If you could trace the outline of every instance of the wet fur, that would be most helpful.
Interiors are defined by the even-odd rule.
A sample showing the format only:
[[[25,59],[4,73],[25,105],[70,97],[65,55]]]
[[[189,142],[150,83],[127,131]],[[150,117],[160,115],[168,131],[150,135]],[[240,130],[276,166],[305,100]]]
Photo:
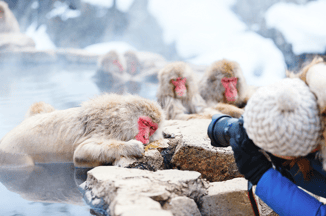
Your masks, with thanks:
[[[0,150],[1,158],[6,158],[2,155],[24,155],[24,161],[28,161],[27,165],[32,165],[36,163],[73,162],[78,167],[92,167],[104,164],[120,165],[120,162],[143,156],[144,152],[144,146],[141,142],[134,139],[138,132],[138,125],[137,123],[139,116],[148,116],[152,118],[153,122],[158,124],[158,129],[150,138],[150,142],[162,139],[162,127],[164,119],[163,111],[157,103],[137,96],[128,95],[124,96],[113,94],[104,94],[86,102],[82,103],[80,107],[63,110],[55,110],[49,113],[42,113],[28,117],[19,125],[3,137],[0,146]],[[0,165],[5,165],[13,161],[1,161]]]
[[[197,84],[195,80],[195,75],[190,66],[183,62],[175,62],[167,65],[162,69],[158,72],[159,85],[157,94],[157,98],[159,103],[165,112],[167,119],[171,119],[186,120],[197,117],[193,114],[197,114],[203,110],[206,106],[206,104],[199,94]],[[175,79],[179,77],[186,78],[186,85],[187,92],[185,96],[178,96],[175,91],[175,86],[171,83],[171,79]]]

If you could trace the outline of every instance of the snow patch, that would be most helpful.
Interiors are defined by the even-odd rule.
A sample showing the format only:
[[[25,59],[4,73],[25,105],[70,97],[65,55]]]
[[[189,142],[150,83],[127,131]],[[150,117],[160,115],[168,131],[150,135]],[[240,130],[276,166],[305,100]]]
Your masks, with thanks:
[[[46,32],[47,27],[46,26],[45,24],[42,25],[37,28],[37,23],[35,22],[28,27],[25,33],[25,34],[33,39],[35,43],[35,48],[39,50],[50,49],[56,49],[56,47],[52,41],[51,40],[49,36]]]
[[[91,45],[84,48],[86,50],[93,53],[102,55],[112,50],[116,50],[118,52],[122,53],[127,51],[130,50],[136,51],[136,48],[125,42],[121,41],[114,41],[112,42],[100,43]]]
[[[112,0],[83,0],[81,1],[92,5],[99,6],[103,7],[110,8],[113,6],[113,2],[115,1]]]
[[[285,77],[285,63],[283,54],[275,45],[271,39],[266,39],[255,33],[247,28],[246,24],[241,21],[231,9],[235,2],[234,0],[224,0],[216,1],[204,0],[200,1],[194,0],[180,0],[176,1],[170,0],[160,1],[150,0],[148,8],[151,14],[156,18],[163,29],[164,35],[164,40],[167,44],[175,42],[178,53],[190,62],[196,64],[205,65],[209,65],[215,61],[220,60],[224,58],[237,61],[243,70],[247,83],[253,85],[263,85],[270,84]]]
[[[326,50],[326,12],[326,1],[322,0],[310,2],[304,5],[297,5],[293,3],[286,3],[282,2],[275,4],[266,12],[265,17],[268,28],[274,28],[278,30],[283,34],[285,38],[288,43],[292,44],[293,52],[297,55],[305,53],[324,53]]]
[[[54,4],[54,9],[49,12],[46,14],[46,18],[49,19],[59,16],[63,22],[69,19],[70,18],[75,18],[80,16],[81,14],[82,13],[78,10],[71,10],[67,4],[62,2],[56,1]]]

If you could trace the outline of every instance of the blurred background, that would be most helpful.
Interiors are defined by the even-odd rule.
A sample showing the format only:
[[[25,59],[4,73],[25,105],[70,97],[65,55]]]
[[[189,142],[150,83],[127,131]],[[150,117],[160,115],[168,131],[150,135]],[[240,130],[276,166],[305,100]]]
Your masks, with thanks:
[[[121,52],[130,49],[141,51],[148,51],[160,54],[169,61],[182,60],[201,65],[208,65],[221,58],[227,58],[238,61],[242,67],[249,84],[263,85],[271,82],[283,76],[284,68],[295,70],[308,58],[315,54],[325,55],[326,47],[326,0],[204,0],[200,1],[192,0],[167,0],[163,1],[151,0],[47,0],[38,1],[5,0],[13,12],[19,23],[21,30],[34,39],[37,49],[53,49],[63,47],[79,48],[102,54],[113,48]]]
[[[65,109],[78,106],[81,102],[104,92],[116,91],[116,85],[122,93],[128,92],[156,100],[157,72],[169,62],[180,60],[188,62],[200,78],[208,66],[215,61],[225,58],[236,61],[240,64],[248,84],[259,86],[270,84],[285,77],[285,69],[298,71],[305,62],[311,60],[316,54],[326,58],[326,0],[100,0],[5,0],[17,22],[10,23],[7,27],[1,23],[9,21],[7,9],[0,7],[0,140],[11,130],[24,120],[25,113],[33,102],[43,101],[50,104],[56,109]],[[78,192],[75,171],[72,164],[40,166],[28,171],[20,170],[16,171],[0,170],[0,215],[103,215],[100,211],[96,213],[83,202],[83,195]],[[113,87],[109,85],[107,80],[96,77],[98,58],[112,50],[122,54],[129,50],[135,51],[141,69],[138,75],[113,81]]]

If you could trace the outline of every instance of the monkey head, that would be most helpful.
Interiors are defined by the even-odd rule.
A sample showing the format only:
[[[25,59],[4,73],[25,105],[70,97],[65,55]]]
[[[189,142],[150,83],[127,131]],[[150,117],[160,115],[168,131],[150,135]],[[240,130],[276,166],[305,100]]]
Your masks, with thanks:
[[[5,20],[5,16],[4,7],[3,9],[2,5],[0,5],[0,22],[4,22]]]
[[[200,83],[200,94],[206,101],[210,101],[216,103],[220,102],[237,105],[241,103],[242,98],[245,93],[246,82],[241,69],[238,63],[234,61],[224,60],[217,61],[212,64],[205,73]]]
[[[140,63],[138,58],[135,52],[134,52],[130,50],[124,53],[125,60],[126,58],[126,63],[127,67],[126,68],[126,72],[132,75],[135,75],[140,73]]]
[[[194,73],[190,67],[186,63],[182,62],[175,62],[167,65],[160,71],[158,75],[159,83],[159,88],[158,92],[157,97],[166,97],[166,96],[175,98],[180,99],[184,99],[193,97],[193,96],[197,90],[197,86],[194,80]]]
[[[122,75],[124,71],[125,67],[124,68],[124,63],[122,60],[122,59],[116,51],[112,50],[103,56],[99,59],[98,64],[99,69],[103,71],[111,74]]]
[[[84,111],[83,116],[85,124],[85,137],[90,133],[103,134],[102,136],[107,137],[110,139],[115,139],[125,141],[135,139],[145,144],[158,140],[163,139],[163,126],[165,117],[162,109],[159,104],[155,101],[143,98],[137,95],[121,95],[110,93],[112,94],[104,94],[89,101],[83,102],[82,105]],[[96,107],[103,107],[102,112],[96,111]]]
[[[138,119],[138,134],[134,137],[139,141],[140,141],[144,144],[148,144],[150,136],[152,136],[158,128],[158,124],[153,122],[151,118],[147,116],[140,116]]]

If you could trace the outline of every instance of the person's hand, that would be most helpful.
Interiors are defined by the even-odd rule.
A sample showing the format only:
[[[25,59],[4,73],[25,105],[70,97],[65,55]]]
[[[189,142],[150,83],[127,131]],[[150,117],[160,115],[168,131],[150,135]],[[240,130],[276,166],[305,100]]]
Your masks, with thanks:
[[[254,185],[256,185],[262,176],[266,171],[272,167],[272,163],[265,157],[263,153],[260,152],[258,147],[250,140],[243,126],[243,117],[241,117],[238,122],[232,124],[230,127],[238,127],[232,130],[228,130],[227,134],[230,138],[229,141],[234,153],[234,157],[240,173],[244,175],[244,177],[248,180]]]

